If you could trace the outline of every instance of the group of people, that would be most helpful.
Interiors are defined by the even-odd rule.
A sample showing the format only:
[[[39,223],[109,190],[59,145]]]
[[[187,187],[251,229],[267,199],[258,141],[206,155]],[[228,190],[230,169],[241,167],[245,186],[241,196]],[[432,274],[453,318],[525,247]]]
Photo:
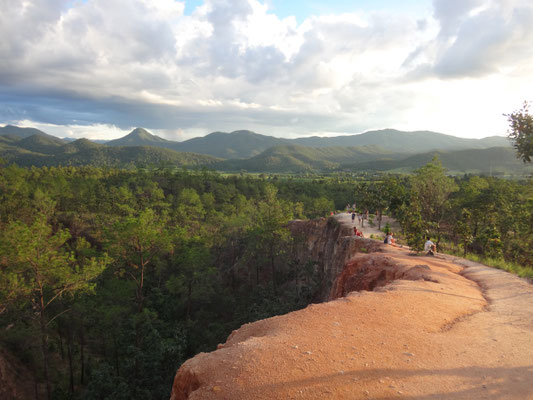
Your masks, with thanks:
[[[360,226],[364,227],[364,220],[367,219],[368,219],[368,211],[367,211],[364,213],[357,213],[355,210],[351,212],[351,215],[352,223],[355,223],[355,221],[356,215]]]
[[[426,255],[431,255],[431,256],[435,255],[436,251],[436,247],[435,243],[431,241],[429,236],[426,236],[426,241],[424,245],[424,252],[426,252]],[[386,236],[384,240],[384,243],[389,245],[396,246],[395,237],[394,239],[393,232],[389,232]]]
[[[426,241],[424,245],[424,251],[428,255],[435,255],[436,251],[436,247],[435,243],[431,241],[429,236],[426,236]],[[353,210],[351,213],[352,224],[354,224],[357,215],[359,222],[360,226],[362,221],[365,217],[365,214],[360,214],[356,213],[355,208],[355,202],[353,205]],[[393,232],[388,232],[384,240],[384,243],[389,245],[396,246],[396,242],[394,237]],[[359,237],[364,238],[364,234],[361,230],[357,229],[357,225],[353,227],[355,237]],[[348,213],[350,207],[349,203],[346,208]],[[366,213],[368,214],[368,210]]]
[[[429,236],[427,236],[426,241],[424,245],[424,253],[425,251],[427,256],[428,255],[434,256],[436,252],[436,247],[435,243],[431,241]],[[393,232],[389,232],[385,237],[384,242],[386,244],[388,244],[392,246],[396,246],[396,243]],[[363,232],[359,230],[358,230],[356,226],[354,226],[354,235],[360,237],[364,237]]]

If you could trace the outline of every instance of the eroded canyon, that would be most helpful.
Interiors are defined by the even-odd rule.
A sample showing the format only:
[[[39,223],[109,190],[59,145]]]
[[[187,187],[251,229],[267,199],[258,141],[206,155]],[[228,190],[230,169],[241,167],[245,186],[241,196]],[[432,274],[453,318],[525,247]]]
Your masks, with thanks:
[[[306,238],[298,256],[315,262],[327,277],[321,296],[322,303],[311,305],[302,310],[244,325],[236,331],[214,352],[197,354],[179,369],[173,385],[172,400],[191,399],[386,399],[394,398],[431,399],[533,399],[533,290],[531,284],[505,272],[448,256],[427,257],[413,254],[407,249],[388,246],[374,240],[355,238],[351,233],[350,221],[344,216],[338,216],[335,221],[296,222],[290,229]]]

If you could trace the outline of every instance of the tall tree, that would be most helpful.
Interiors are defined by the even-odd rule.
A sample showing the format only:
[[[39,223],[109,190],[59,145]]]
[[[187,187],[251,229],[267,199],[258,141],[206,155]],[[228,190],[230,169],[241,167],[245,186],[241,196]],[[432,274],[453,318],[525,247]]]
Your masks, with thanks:
[[[439,243],[441,232],[441,224],[445,218],[450,206],[449,200],[451,193],[458,189],[453,179],[445,175],[445,171],[439,159],[436,156],[431,162],[415,171],[411,179],[411,185],[410,214],[410,219],[419,220],[424,228],[421,232],[419,224],[412,224],[408,228],[411,232],[411,244],[419,248],[425,235],[431,233],[435,234],[437,238],[437,247]],[[419,219],[415,214],[419,214]]]
[[[529,103],[525,101],[521,109],[510,114],[506,114],[510,125],[508,133],[509,138],[511,139],[516,150],[518,158],[522,159],[524,163],[530,163],[533,156],[533,117],[529,112]]]
[[[137,307],[137,313],[142,311],[145,297],[144,290],[146,275],[150,268],[158,264],[165,255],[172,251],[171,235],[165,226],[167,218],[158,216],[152,209],[146,209],[137,216],[124,218],[115,224],[108,234],[109,249],[117,264],[119,274],[127,274],[136,284],[135,296]]]
[[[273,291],[276,292],[276,283],[278,272],[278,268],[279,258],[287,251],[287,246],[291,239],[290,234],[286,226],[289,220],[292,219],[292,211],[289,203],[282,201],[277,198],[277,189],[271,185],[266,185],[265,188],[264,200],[258,203],[254,224],[248,234],[250,255],[255,258],[256,280],[257,285],[259,282],[259,273],[262,267],[266,267],[270,269],[271,280]]]
[[[387,209],[390,202],[391,193],[389,193],[390,183],[378,181],[373,181],[368,183],[366,182],[359,183],[356,187],[355,194],[359,201],[359,205],[363,211],[375,212],[377,217],[378,229],[381,229],[381,224],[383,212]]]
[[[198,235],[204,225],[204,220],[206,216],[206,212],[202,203],[201,199],[196,190],[188,188],[181,191],[177,198],[176,217],[181,226],[186,226],[191,235]]]
[[[167,281],[167,287],[173,294],[183,294],[186,299],[186,319],[188,322],[191,318],[193,296],[197,286],[202,281],[207,282],[211,276],[215,271],[211,264],[211,259],[209,249],[200,237],[186,238],[184,234],[178,241],[174,263],[176,268],[175,275]]]
[[[67,242],[70,238],[69,232],[65,230],[54,231],[43,215],[39,214],[31,226],[20,222],[10,222],[0,234],[0,267],[2,274],[0,293],[2,303],[17,298],[22,298],[29,302],[38,315],[38,319],[43,363],[43,372],[47,389],[48,399],[51,395],[51,383],[49,373],[49,366],[47,328],[49,323],[58,316],[47,315],[50,305],[63,296],[84,290],[91,290],[93,286],[91,282],[105,267],[108,262],[107,257],[77,259],[72,252],[68,250]],[[79,246],[88,246],[85,241]]]

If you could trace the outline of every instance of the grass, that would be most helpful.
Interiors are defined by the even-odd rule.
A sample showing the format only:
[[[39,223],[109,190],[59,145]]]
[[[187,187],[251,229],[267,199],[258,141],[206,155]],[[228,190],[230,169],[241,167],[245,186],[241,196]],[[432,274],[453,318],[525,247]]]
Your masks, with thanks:
[[[488,257],[484,257],[474,254],[467,254],[466,259],[476,262],[482,263],[482,264],[500,269],[510,272],[520,277],[531,279],[533,279],[533,268],[524,266],[511,262],[506,261],[502,259],[497,259]]]
[[[439,251],[469,260],[512,273],[520,277],[533,280],[533,268],[507,261],[501,258],[484,257],[484,256],[472,253],[468,253],[465,257],[462,251],[454,248],[448,243],[440,243],[444,245]]]
[[[520,277],[533,280],[533,267],[524,266],[499,258],[486,257],[472,253],[468,253],[465,258],[461,249],[454,248],[452,244],[442,240],[439,251],[443,253],[452,255],[476,262],[512,273]],[[403,237],[399,232],[395,234],[396,243],[398,244],[399,239],[403,242]],[[371,238],[376,238],[371,235]]]
[[[507,261],[501,258],[484,257],[484,256],[472,253],[468,253],[465,258],[462,250],[456,248],[450,243],[442,240],[440,244],[439,252],[452,255],[489,266],[490,267],[497,268],[514,274],[520,277],[528,279],[533,281],[533,267],[524,266],[513,262]],[[399,238],[396,236],[402,236],[395,234],[395,238],[397,243]]]

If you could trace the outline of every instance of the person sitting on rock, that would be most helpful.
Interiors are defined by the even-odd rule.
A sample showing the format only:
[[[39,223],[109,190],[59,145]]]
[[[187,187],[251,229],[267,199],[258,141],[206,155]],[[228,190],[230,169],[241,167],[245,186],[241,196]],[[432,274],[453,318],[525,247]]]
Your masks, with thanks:
[[[362,231],[358,230],[356,226],[354,226],[354,234],[355,236],[363,238],[364,236]]]
[[[394,246],[395,246],[395,240],[393,236],[393,232],[389,232],[387,236],[385,238],[384,243],[387,244]]]
[[[427,236],[426,239],[426,241],[424,245],[424,251],[427,252],[427,255],[431,255],[432,256],[435,254],[436,250],[436,245],[431,241],[429,236]]]

